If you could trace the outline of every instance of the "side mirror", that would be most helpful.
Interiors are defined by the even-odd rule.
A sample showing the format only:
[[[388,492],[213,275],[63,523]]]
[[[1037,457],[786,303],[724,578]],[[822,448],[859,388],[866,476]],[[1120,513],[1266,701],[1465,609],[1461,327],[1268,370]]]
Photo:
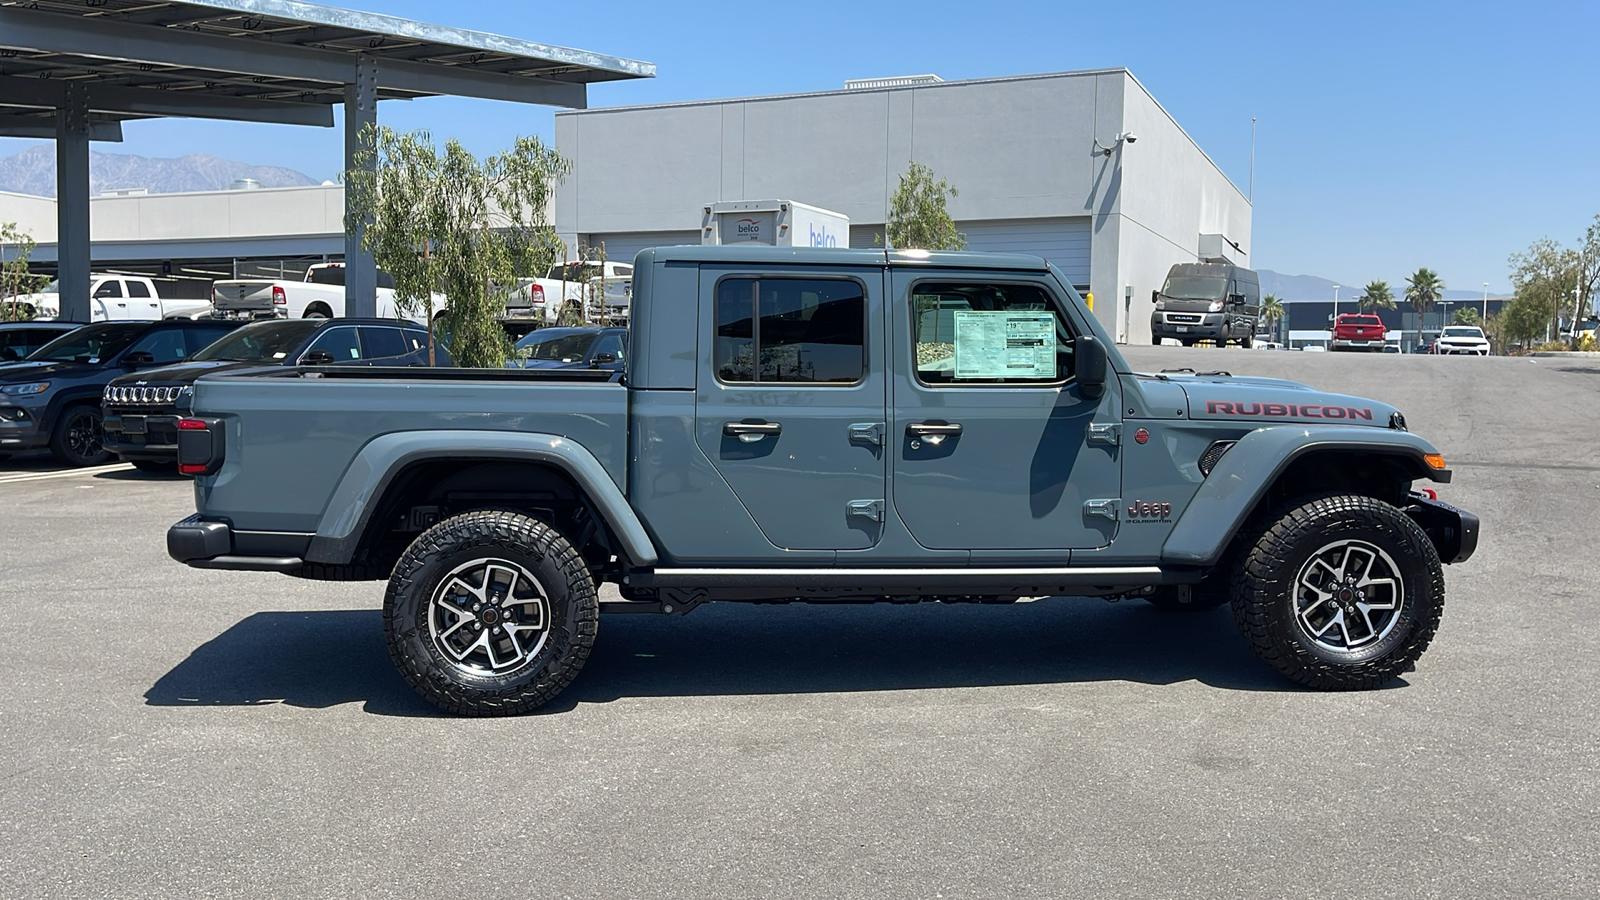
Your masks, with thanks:
[[[1103,395],[1106,378],[1107,358],[1105,349],[1091,334],[1077,337],[1075,349],[1075,362],[1077,379],[1082,396],[1088,399],[1097,399]]]
[[[592,364],[599,365],[614,363],[617,361],[615,355],[608,353],[601,353],[595,355],[592,360]]]
[[[1231,305],[1240,306],[1244,305],[1246,301],[1245,295],[1241,294],[1228,294],[1228,300]]]
[[[123,364],[129,366],[151,365],[155,363],[155,359],[152,353],[144,351],[136,351],[127,354],[123,358]]]
[[[300,364],[305,365],[332,365],[335,361],[334,357],[330,353],[320,350],[313,350],[305,354],[300,360]]]
[[[1158,302],[1160,298],[1160,289],[1153,289],[1151,293],[1151,302],[1154,303]]]

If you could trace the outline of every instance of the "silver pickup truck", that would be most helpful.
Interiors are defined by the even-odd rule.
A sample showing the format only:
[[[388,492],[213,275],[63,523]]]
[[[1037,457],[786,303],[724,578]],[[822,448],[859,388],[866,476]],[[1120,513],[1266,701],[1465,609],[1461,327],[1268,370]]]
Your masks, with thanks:
[[[1277,379],[1133,373],[1065,278],[1040,259],[1021,255],[729,247],[647,249],[638,256],[626,373],[580,370],[346,370],[316,366],[207,376],[196,382],[192,416],[180,423],[180,465],[195,477],[197,513],[169,530],[169,554],[192,567],[276,571],[303,578],[388,580],[383,613],[389,650],[402,675],[428,700],[457,714],[494,715],[533,710],[575,678],[596,638],[600,612],[684,613],[708,601],[993,602],[1061,595],[1141,598],[1169,610],[1204,610],[1230,603],[1244,637],[1262,659],[1292,680],[1321,690],[1380,686],[1417,660],[1432,639],[1444,604],[1442,565],[1470,557],[1479,522],[1416,485],[1450,481],[1444,458],[1390,406]],[[622,600],[600,603],[601,583],[616,583]]]

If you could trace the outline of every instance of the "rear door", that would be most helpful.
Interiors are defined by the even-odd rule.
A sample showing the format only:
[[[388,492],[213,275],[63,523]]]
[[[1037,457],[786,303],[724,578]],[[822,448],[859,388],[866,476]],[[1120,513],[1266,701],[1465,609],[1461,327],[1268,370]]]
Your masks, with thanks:
[[[1115,536],[1121,476],[1113,405],[1105,420],[1098,419],[1102,400],[1083,398],[1074,375],[1074,346],[1082,325],[1073,321],[1059,287],[1050,276],[1003,272],[953,273],[897,268],[892,276],[896,352],[911,357],[895,365],[888,444],[893,453],[892,505],[918,543],[931,549],[1012,550],[1090,549],[1108,545]]]
[[[885,406],[884,337],[868,314],[882,308],[882,268],[802,266],[782,273],[708,265],[701,270],[700,331],[712,337],[700,346],[701,365],[696,397],[696,442],[775,547],[799,550],[857,550],[872,547],[881,537],[885,492],[885,467],[882,444]]]

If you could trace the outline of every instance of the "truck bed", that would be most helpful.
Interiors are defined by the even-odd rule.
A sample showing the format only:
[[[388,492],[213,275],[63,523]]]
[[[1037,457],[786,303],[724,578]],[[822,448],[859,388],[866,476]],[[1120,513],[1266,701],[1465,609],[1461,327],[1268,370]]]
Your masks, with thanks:
[[[554,434],[573,439],[592,453],[619,487],[624,486],[627,439],[627,392],[611,372],[577,370],[325,368],[259,370],[201,378],[195,385],[194,415],[223,420],[226,456],[221,472],[196,481],[198,505],[209,517],[250,523],[249,528],[267,531],[314,533],[336,488],[365,445],[381,435],[410,431],[493,431]]]

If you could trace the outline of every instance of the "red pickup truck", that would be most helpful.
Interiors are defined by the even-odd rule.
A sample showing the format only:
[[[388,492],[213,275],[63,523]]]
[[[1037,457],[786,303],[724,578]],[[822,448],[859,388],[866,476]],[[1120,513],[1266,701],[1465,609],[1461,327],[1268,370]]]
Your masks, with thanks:
[[[1364,350],[1375,352],[1382,352],[1385,342],[1386,329],[1379,317],[1373,314],[1342,314],[1337,317],[1333,328],[1331,349],[1335,351]]]

